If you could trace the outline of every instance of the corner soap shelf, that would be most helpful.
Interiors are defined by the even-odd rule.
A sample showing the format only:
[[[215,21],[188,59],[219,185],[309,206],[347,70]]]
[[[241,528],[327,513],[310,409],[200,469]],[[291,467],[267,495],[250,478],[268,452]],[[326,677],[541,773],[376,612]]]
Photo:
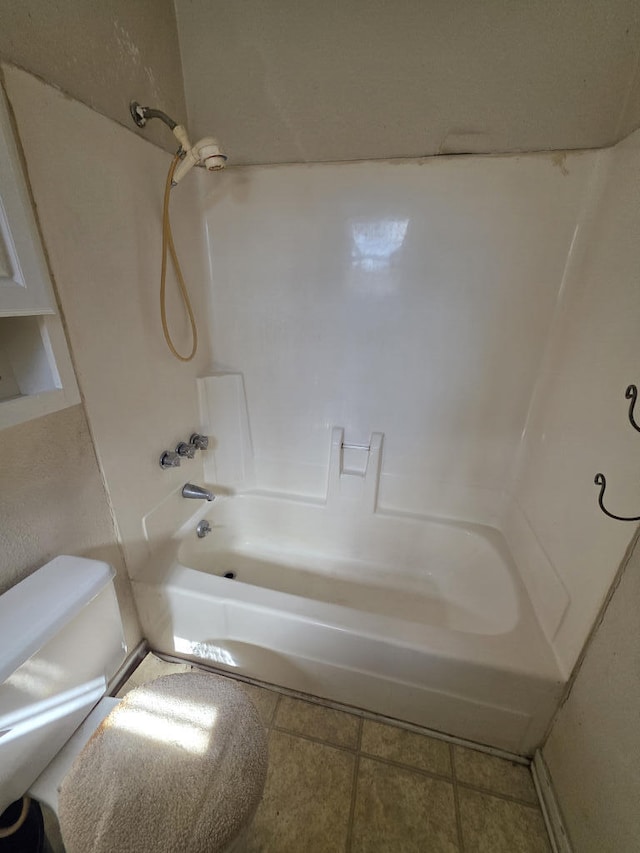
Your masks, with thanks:
[[[614,514],[606,509],[603,502],[605,489],[607,484],[605,476],[601,473],[597,473],[594,479],[594,483],[600,487],[600,492],[598,498],[598,503],[603,513],[616,520],[625,521],[640,521],[640,516],[632,517],[622,517]],[[634,408],[637,400],[638,392],[636,385],[632,384],[627,387],[625,394],[625,398],[631,400],[628,412],[628,419],[632,426],[636,431],[640,432],[640,426],[634,418]]]

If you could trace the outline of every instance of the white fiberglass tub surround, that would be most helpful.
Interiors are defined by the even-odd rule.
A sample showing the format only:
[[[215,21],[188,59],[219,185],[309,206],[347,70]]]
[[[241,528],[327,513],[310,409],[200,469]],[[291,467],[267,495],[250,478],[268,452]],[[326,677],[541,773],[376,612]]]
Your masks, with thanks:
[[[536,747],[554,710],[562,679],[499,533],[488,528],[380,513],[350,511],[348,503],[318,504],[255,494],[219,498],[208,515],[213,531],[201,541],[190,528],[172,558],[154,562],[148,574],[133,583],[148,641],[158,651],[205,661],[256,678],[524,754]]]
[[[195,539],[194,524],[133,581],[147,638],[159,651],[200,658],[261,679],[525,754],[538,744],[630,535],[598,511],[592,476],[603,466],[621,490],[635,445],[619,418],[619,402],[635,352],[637,241],[625,244],[629,221],[636,221],[637,194],[631,194],[638,142],[611,151],[388,163],[251,168],[222,175],[214,190],[203,189],[213,271],[211,332],[218,371],[199,380],[201,430],[213,438],[203,460],[204,480],[236,492],[217,500],[209,515],[214,530],[206,540]],[[167,511],[164,537],[168,539],[183,516]],[[603,316],[614,331],[624,322],[624,334],[601,335]],[[435,522],[431,517],[471,520],[476,524]],[[621,506],[636,506],[636,500],[616,492]],[[505,532],[515,562],[495,526]],[[607,177],[618,174],[607,195]]]

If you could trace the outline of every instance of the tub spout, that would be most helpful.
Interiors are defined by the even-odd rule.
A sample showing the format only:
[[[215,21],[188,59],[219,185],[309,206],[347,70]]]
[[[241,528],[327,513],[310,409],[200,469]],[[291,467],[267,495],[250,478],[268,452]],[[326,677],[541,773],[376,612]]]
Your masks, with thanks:
[[[187,482],[183,487],[182,491],[182,495],[184,498],[199,499],[205,499],[208,501],[214,501],[214,496],[212,492],[199,486]]]

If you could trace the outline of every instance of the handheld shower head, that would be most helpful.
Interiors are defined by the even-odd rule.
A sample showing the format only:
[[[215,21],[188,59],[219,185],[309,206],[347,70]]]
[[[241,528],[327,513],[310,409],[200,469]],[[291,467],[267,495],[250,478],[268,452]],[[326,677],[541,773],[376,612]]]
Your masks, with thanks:
[[[227,158],[220,148],[217,140],[211,137],[205,137],[192,146],[185,127],[176,123],[172,118],[162,111],[141,105],[133,100],[129,106],[132,119],[138,127],[144,127],[149,118],[159,118],[169,127],[178,141],[180,146],[172,160],[166,180],[163,204],[162,231],[162,255],[160,281],[160,303],[162,328],[165,340],[172,354],[181,361],[188,362],[194,358],[198,345],[198,338],[196,322],[187,289],[174,246],[169,213],[170,190],[195,166],[201,166],[212,172],[224,168]],[[166,299],[166,276],[168,254],[171,258],[180,290],[191,327],[192,339],[192,348],[189,355],[181,355],[173,343],[167,322]]]
[[[201,166],[212,172],[224,168],[227,158],[220,148],[217,140],[212,137],[204,137],[192,147],[186,129],[183,125],[178,124],[165,113],[153,108],[142,106],[137,102],[133,101],[129,104],[131,116],[138,127],[144,127],[149,118],[159,118],[170,128],[178,141],[182,152],[182,158],[175,169],[172,182],[172,187],[176,185],[187,173],[193,166]]]
[[[210,171],[215,171],[224,168],[227,158],[220,148],[216,139],[212,137],[205,137],[198,142],[193,146],[185,150],[185,155],[175,168],[172,184],[174,187],[187,173],[194,166],[200,166],[205,168]]]

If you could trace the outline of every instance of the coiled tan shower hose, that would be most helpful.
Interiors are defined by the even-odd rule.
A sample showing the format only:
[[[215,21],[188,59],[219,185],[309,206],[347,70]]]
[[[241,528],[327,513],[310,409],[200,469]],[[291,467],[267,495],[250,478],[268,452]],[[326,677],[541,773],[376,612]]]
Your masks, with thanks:
[[[186,362],[191,361],[195,356],[198,345],[198,334],[193,311],[185,282],[174,245],[171,227],[169,209],[170,194],[174,172],[180,159],[180,154],[176,154],[172,161],[168,173],[165,188],[163,207],[162,238],[162,256],[160,294],[161,317],[163,333],[167,344],[172,354],[181,361]],[[181,355],[177,350],[171,338],[167,322],[166,305],[166,288],[167,252],[170,254],[175,272],[178,285],[191,326],[192,336],[192,349],[188,356]]]

